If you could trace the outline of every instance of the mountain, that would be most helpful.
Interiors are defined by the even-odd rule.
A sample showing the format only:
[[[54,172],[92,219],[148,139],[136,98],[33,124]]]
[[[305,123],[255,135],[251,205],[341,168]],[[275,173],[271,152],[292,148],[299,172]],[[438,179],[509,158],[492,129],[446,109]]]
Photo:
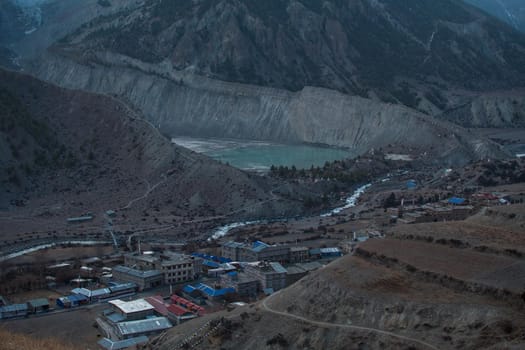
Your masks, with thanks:
[[[443,110],[452,98],[447,90],[461,89],[476,90],[501,89],[523,85],[525,74],[525,37],[483,13],[457,0],[410,0],[406,1],[384,0],[327,1],[283,0],[260,1],[252,0],[235,0],[176,2],[165,0],[156,0],[116,17],[100,18],[61,41],[61,50],[74,50],[79,53],[102,49],[132,57],[151,64],[165,62],[180,70],[185,70],[221,80],[299,91],[306,86],[322,87],[367,97],[378,97],[385,102],[395,102],[429,111],[435,108]]]
[[[2,221],[3,231],[13,233],[59,231],[62,235],[70,231],[87,233],[99,231],[105,224],[104,211],[110,209],[117,210],[118,215],[114,222],[115,230],[134,231],[154,227],[162,229],[156,233],[180,233],[190,229],[185,224],[199,223],[202,235],[207,233],[205,227],[215,227],[224,219],[298,214],[302,205],[271,193],[274,181],[247,174],[175,145],[164,137],[139,114],[111,97],[62,89],[27,76],[0,70],[0,206],[3,215],[16,216],[16,220]],[[66,218],[80,215],[91,212],[96,218],[86,226],[67,227]]]
[[[164,134],[169,136],[184,135],[203,137],[238,138],[283,142],[323,144],[348,148],[356,155],[365,153],[371,149],[393,146],[418,158],[423,157],[425,161],[460,165],[475,159],[498,158],[507,156],[496,145],[452,123],[440,121],[404,106],[390,104],[341,93],[328,89],[307,87],[298,92],[250,85],[223,82],[176,70],[166,65],[149,64],[123,56],[106,53],[86,54],[80,62],[62,54],[52,54],[32,67],[32,71],[41,78],[70,88],[81,89],[115,95],[131,103],[145,114],[146,118]]]
[[[523,82],[525,38],[502,23],[459,1],[419,1],[409,2],[357,0],[349,2],[333,1],[318,2],[279,0],[264,3],[248,0],[174,2],[155,0],[94,19],[59,41],[42,56],[25,66],[28,71],[43,79],[65,87],[116,95],[132,104],[166,135],[242,138],[283,142],[310,142],[350,148],[358,154],[390,145],[397,145],[436,160],[456,164],[487,157],[497,158],[506,156],[494,145],[451,123],[439,121],[424,114],[430,114],[450,121],[461,120],[463,125],[473,125],[474,100],[484,101],[491,89],[499,89],[502,97],[493,107],[504,114],[498,125],[503,127],[521,125],[525,119],[525,96],[518,91]],[[518,93],[511,96],[504,91],[512,86]],[[495,118],[486,117],[482,124],[491,124]],[[406,125],[417,127],[420,133],[413,133]],[[462,115],[447,119],[449,112]]]
[[[525,3],[520,0],[464,0],[467,2],[485,11],[506,22],[513,27],[525,33]]]
[[[0,46],[10,50],[10,55],[3,55],[0,51],[0,58],[4,57],[4,61],[12,63],[10,68],[21,69],[19,59],[26,59],[38,56],[52,44],[67,34],[93,19],[100,16],[107,16],[125,9],[136,7],[141,3],[137,1],[117,0],[106,1],[94,0],[0,0]],[[1,65],[8,67],[8,63],[0,61]]]

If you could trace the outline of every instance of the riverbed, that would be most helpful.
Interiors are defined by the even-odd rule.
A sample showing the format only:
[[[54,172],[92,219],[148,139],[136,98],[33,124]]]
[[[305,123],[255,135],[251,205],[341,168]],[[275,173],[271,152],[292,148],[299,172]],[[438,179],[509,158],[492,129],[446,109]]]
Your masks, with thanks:
[[[298,169],[306,169],[312,167],[322,166],[328,161],[340,160],[356,156],[348,150],[317,145],[303,144],[283,144],[268,142],[225,139],[211,139],[180,137],[172,138],[172,142],[183,147],[187,148],[233,166],[244,170],[264,172],[268,171],[272,165],[277,166],[294,166]]]

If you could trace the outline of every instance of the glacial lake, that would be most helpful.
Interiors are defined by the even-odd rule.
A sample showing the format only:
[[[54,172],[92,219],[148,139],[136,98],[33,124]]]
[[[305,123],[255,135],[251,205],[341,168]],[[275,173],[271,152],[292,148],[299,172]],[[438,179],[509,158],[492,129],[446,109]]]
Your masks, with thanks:
[[[282,144],[266,142],[224,139],[207,139],[184,137],[174,137],[171,142],[197,152],[201,153],[220,161],[241,169],[245,170],[265,172],[269,170],[272,165],[279,166],[295,166],[299,169],[305,169],[314,166],[320,166],[324,165],[326,161],[340,160],[354,156],[349,150],[311,145]]]

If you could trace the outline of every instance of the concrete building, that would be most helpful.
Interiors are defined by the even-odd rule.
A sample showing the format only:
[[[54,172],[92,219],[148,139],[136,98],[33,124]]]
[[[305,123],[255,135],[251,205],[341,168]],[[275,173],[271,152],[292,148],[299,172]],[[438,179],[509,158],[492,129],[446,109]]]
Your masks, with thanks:
[[[193,280],[200,273],[202,268],[200,259],[188,255],[172,252],[166,252],[168,253],[156,254],[152,253],[146,254],[139,254],[135,253],[125,255],[125,265],[140,270],[150,270],[160,271],[163,276],[163,284],[169,285]],[[115,271],[113,271],[113,275],[115,275]]]
[[[148,336],[158,334],[172,327],[172,323],[165,317],[153,317],[151,318],[131,321],[121,322],[116,325],[117,334],[120,339],[125,339],[137,337],[142,336]]]
[[[260,261],[269,261],[284,262],[289,261],[290,255],[290,250],[289,246],[283,245],[270,245],[260,241],[256,241],[255,243],[249,244],[234,242],[228,242],[222,245],[222,253],[223,257],[231,259],[234,261],[245,261],[249,262]]]
[[[243,296],[256,296],[258,292],[259,288],[259,280],[255,278],[244,273],[239,273],[234,271],[221,275],[220,281],[222,285],[226,285],[235,289],[238,295]]]
[[[231,259],[233,261],[240,261],[240,251],[245,247],[245,243],[233,242],[235,241],[231,241],[224,243],[221,248],[222,252],[221,253],[223,257]]]
[[[286,286],[289,286],[302,278],[307,275],[308,271],[305,270],[297,266],[293,265],[291,266],[286,267],[287,272],[286,277]]]
[[[259,262],[261,263],[246,264],[244,270],[247,275],[252,278],[257,280],[259,283],[259,288],[262,290],[269,289],[273,289],[275,291],[282,289],[286,287],[286,276],[287,272],[285,268],[279,263],[275,262]]]
[[[138,337],[130,338],[123,340],[115,341],[106,337],[97,342],[103,349],[110,350],[133,349],[142,344],[146,344],[150,339],[146,336],[140,336]]]
[[[154,306],[149,303],[143,299],[139,299],[127,302],[119,299],[108,301],[111,306],[113,312],[121,316],[121,321],[127,321],[140,320],[150,316],[154,315],[155,310]]]
[[[289,262],[292,263],[297,263],[304,262],[308,261],[310,257],[309,254],[309,248],[305,247],[300,247],[294,246],[289,248]]]
[[[48,312],[50,308],[50,304],[48,299],[44,298],[41,298],[37,299],[31,300],[27,303],[28,305],[29,312],[33,313]]]
[[[310,249],[309,253],[311,257],[313,257],[317,259],[325,259],[329,260],[338,258],[342,256],[342,252],[339,248],[335,247],[329,247],[325,248],[318,248]]]
[[[0,319],[6,319],[10,318],[23,317],[27,316],[29,309],[27,304],[11,304],[13,305],[9,305],[1,307],[0,308]]]
[[[115,266],[113,270],[112,276],[114,280],[122,282],[127,282],[134,283],[138,286],[139,290],[143,290],[157,287],[162,285],[164,281],[165,277],[163,272],[158,270],[141,270],[125,266]]]

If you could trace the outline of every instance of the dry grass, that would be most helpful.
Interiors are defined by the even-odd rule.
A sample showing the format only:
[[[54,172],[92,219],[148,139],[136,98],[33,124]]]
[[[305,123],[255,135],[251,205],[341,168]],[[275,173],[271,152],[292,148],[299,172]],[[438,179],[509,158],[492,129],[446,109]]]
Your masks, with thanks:
[[[0,328],[0,350],[17,350],[28,349],[51,350],[72,350],[75,348],[73,346],[65,344],[61,341],[57,339],[50,338],[42,339],[34,338],[30,336],[22,334],[9,332],[9,331]]]

